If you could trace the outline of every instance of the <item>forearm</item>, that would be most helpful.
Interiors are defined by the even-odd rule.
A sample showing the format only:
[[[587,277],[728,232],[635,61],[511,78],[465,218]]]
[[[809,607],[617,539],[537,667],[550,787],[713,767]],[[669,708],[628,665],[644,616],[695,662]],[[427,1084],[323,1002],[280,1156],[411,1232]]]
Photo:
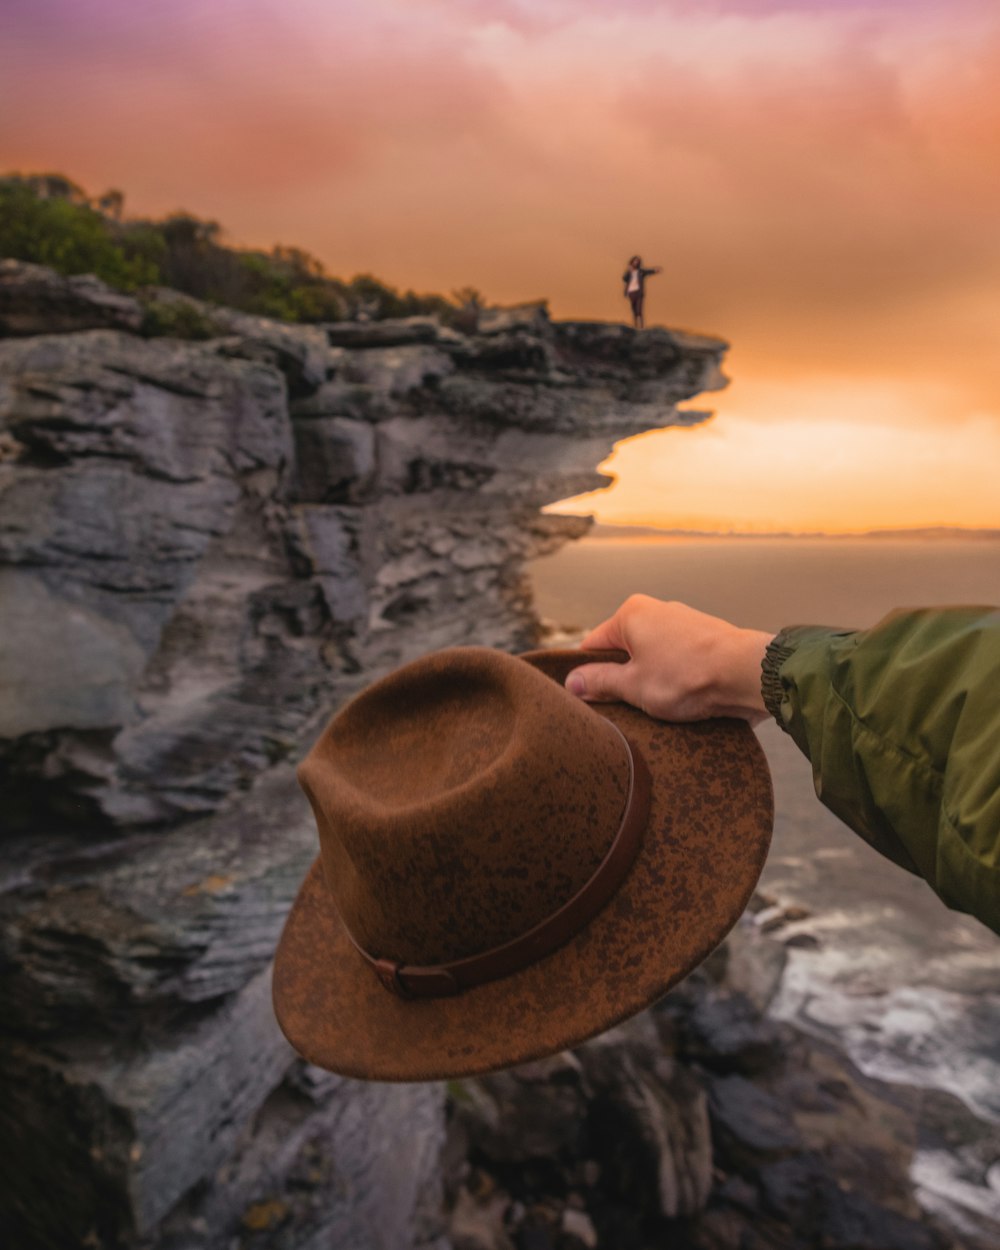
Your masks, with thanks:
[[[1000,925],[1000,614],[990,607],[895,613],[870,630],[846,632],[804,626],[782,631],[768,648],[762,687],[768,707],[811,761],[818,797],[835,813],[883,854],[924,877],[949,905],[971,912],[996,930]]]
[[[795,626],[774,637],[736,626],[683,605],[635,594],[582,641],[584,650],[625,650],[628,663],[592,662],[575,667],[566,679],[569,690],[593,702],[623,700],[662,720],[685,721],[736,715],[754,723],[771,711],[811,761],[817,794],[843,821],[893,861],[923,876],[949,905],[970,912],[1000,933],[1000,608],[962,608],[895,613],[867,632]]]
[[[755,724],[766,718],[768,713],[763,696],[761,676],[766,649],[773,639],[770,633],[734,627],[731,632],[721,632],[711,638],[706,659],[708,715],[739,717]]]

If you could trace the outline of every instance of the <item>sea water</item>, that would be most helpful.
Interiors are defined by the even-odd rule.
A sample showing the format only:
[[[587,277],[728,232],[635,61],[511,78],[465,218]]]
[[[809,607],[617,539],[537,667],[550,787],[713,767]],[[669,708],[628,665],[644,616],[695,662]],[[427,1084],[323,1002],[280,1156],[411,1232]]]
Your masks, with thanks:
[[[679,600],[753,628],[776,630],[785,624],[816,623],[857,627],[869,626],[894,607],[974,603],[1000,603],[1000,539],[804,538],[723,537],[711,538],[585,538],[534,564],[532,572],[538,608],[543,616],[562,623],[590,626],[607,616],[632,592]]]
[[[788,963],[771,1013],[842,1045],[861,1070],[872,1077],[953,1094],[983,1123],[1000,1126],[1000,938],[976,921],[947,909],[924,883],[882,858],[818,804],[809,763],[771,721],[758,730],[774,779],[776,810],[774,842],[760,884],[777,938],[787,943]],[[598,624],[632,592],[679,600],[747,626],[770,630],[803,622],[865,628],[896,607],[1000,602],[1000,541],[991,538],[586,538],[535,564],[531,572],[539,613],[570,632]],[[926,1148],[917,1153],[913,1173],[924,1202],[960,1227],[964,1214],[1000,1219],[1000,1132],[993,1128],[977,1150]],[[802,918],[781,922],[788,909],[794,914]]]

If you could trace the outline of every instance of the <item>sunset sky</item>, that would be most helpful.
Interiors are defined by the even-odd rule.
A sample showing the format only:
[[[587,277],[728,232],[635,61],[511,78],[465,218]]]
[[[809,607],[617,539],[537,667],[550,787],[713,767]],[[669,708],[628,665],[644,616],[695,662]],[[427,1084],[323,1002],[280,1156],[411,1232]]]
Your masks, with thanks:
[[[644,437],[620,449],[611,467],[620,481],[591,507],[603,518],[699,528],[843,530],[930,525],[1000,526],[1000,5],[990,0],[406,0],[4,0],[0,26],[0,170],[62,171],[94,193],[118,186],[132,215],[184,209],[221,222],[235,245],[300,244],[342,277],[369,271],[400,287],[445,292],[471,284],[499,304],[547,296],[554,317],[625,318],[619,274],[632,251],[665,270],[649,284],[648,321],[712,332],[731,342],[728,391],[694,403],[718,410],[710,424]]]

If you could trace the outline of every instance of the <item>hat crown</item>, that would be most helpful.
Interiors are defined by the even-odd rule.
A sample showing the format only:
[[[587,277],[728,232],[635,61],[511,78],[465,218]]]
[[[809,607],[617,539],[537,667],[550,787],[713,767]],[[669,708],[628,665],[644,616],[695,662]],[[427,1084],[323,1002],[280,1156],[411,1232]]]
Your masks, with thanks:
[[[437,652],[400,669],[362,693],[334,717],[298,770],[317,819],[326,884],[351,935],[373,956],[406,964],[432,964],[465,958],[519,937],[554,913],[589,880],[608,851],[622,819],[630,781],[627,753],[616,729],[529,663],[493,650],[469,647]]]

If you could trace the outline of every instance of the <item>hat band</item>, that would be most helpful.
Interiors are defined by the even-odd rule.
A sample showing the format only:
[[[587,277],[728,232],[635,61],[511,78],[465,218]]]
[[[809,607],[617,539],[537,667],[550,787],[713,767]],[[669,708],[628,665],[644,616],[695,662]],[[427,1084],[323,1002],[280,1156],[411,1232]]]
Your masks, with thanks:
[[[641,753],[614,725],[608,722],[625,744],[629,768],[628,794],[620,827],[606,855],[590,879],[561,908],[519,937],[469,957],[436,965],[408,965],[373,956],[359,944],[344,925],[348,937],[387,989],[404,998],[430,998],[450,996],[513,974],[551,954],[581,931],[607,904],[620,887],[637,854],[648,817],[651,788],[650,774]]]

